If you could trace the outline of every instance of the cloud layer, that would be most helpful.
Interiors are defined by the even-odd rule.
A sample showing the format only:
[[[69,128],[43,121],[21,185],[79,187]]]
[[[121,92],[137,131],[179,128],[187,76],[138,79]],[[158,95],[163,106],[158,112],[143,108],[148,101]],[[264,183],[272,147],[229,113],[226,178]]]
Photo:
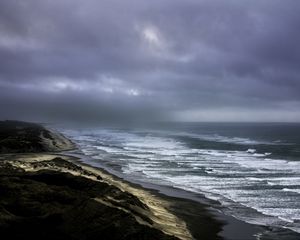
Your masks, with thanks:
[[[118,117],[136,113],[147,117],[167,115],[176,119],[192,121],[239,121],[300,121],[300,44],[300,2],[292,0],[254,0],[250,1],[230,0],[167,0],[161,1],[119,0],[77,0],[45,1],[29,0],[1,0],[0,5],[0,96],[1,118],[66,118],[77,118],[83,115],[92,118]]]

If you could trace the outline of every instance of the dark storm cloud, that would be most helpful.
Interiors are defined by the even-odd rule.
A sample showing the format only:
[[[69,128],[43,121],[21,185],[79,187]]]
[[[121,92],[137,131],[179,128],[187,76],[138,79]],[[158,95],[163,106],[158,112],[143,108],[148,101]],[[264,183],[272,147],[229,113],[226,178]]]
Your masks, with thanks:
[[[104,115],[116,117],[114,112],[162,113],[174,113],[185,120],[246,120],[277,120],[300,121],[300,89],[300,50],[299,46],[300,38],[300,1],[258,0],[250,1],[230,0],[226,1],[216,0],[180,0],[151,1],[129,0],[125,1],[109,0],[70,1],[2,0],[0,4],[0,95],[2,118],[22,118],[27,116],[46,117],[72,116],[71,118],[81,115],[99,118]]]

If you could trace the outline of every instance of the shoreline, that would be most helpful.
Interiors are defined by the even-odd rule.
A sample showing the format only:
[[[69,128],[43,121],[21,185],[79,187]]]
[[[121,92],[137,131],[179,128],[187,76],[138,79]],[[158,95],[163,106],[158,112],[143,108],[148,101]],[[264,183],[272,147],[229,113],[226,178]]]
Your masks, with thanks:
[[[216,238],[203,238],[206,239],[242,240],[298,240],[300,235],[296,232],[289,229],[253,224],[238,219],[231,215],[227,215],[221,211],[222,207],[219,202],[206,198],[203,194],[190,192],[177,188],[139,181],[133,178],[129,178],[127,175],[112,169],[100,163],[96,166],[91,163],[84,162],[83,159],[92,159],[84,154],[75,153],[71,151],[62,152],[62,154],[76,157],[76,163],[97,169],[99,171],[109,175],[136,188],[140,188],[145,191],[149,191],[156,196],[170,202],[172,206],[168,209],[185,222],[194,239],[203,239],[202,232],[198,228],[203,226],[212,228],[216,234]],[[206,221],[202,221],[204,217]],[[183,214],[185,210],[187,213]]]
[[[94,198],[95,201],[101,204],[120,209],[134,216],[139,224],[145,225],[150,228],[156,229],[167,235],[176,237],[176,239],[189,240],[193,239],[193,238],[188,230],[184,221],[183,221],[168,210],[170,206],[168,201],[155,195],[143,188],[134,186],[131,184],[121,180],[111,174],[105,172],[93,167],[84,164],[80,164],[77,158],[68,155],[63,153],[55,152],[48,152],[43,153],[33,153],[1,154],[0,159],[5,163],[10,163],[13,167],[21,169],[29,173],[37,173],[41,171],[52,171],[62,173],[68,173],[76,177],[83,177],[96,182],[100,182],[121,190],[123,192],[134,196],[145,206],[145,210],[137,206],[132,206],[129,202],[125,202],[125,206],[114,205],[114,199],[109,199],[111,202],[106,199],[99,197]],[[58,158],[62,159],[78,167],[78,169],[67,166],[61,166],[53,161]]]
[[[144,191],[148,191],[155,195],[156,197],[164,199],[168,202],[170,202],[169,210],[173,212],[177,216],[187,223],[188,228],[195,239],[201,239],[201,231],[199,231],[199,227],[208,225],[216,233],[217,239],[244,240],[256,240],[260,233],[268,230],[266,226],[254,225],[235,218],[232,216],[227,215],[217,209],[219,207],[219,202],[206,198],[204,195],[190,192],[172,187],[143,182],[132,178],[128,178],[128,176],[100,164],[97,166],[91,165],[91,163],[84,162],[84,159],[91,159],[87,156],[67,151],[61,153],[66,155],[76,157],[75,162],[80,165],[95,169],[95,170],[110,176],[135,188],[139,188]],[[201,219],[205,218],[206,222]],[[187,214],[183,212],[187,210]],[[194,216],[194,220],[190,218]]]

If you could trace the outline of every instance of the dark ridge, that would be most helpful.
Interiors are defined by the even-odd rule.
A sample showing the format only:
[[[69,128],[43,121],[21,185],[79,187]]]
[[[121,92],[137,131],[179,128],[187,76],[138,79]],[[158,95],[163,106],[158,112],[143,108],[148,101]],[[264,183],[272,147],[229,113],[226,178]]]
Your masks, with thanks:
[[[16,121],[6,120],[8,121],[0,121],[0,153],[29,153],[48,152],[58,150],[67,150],[62,148],[68,146],[65,144],[71,143],[70,141],[62,136],[54,140],[53,133],[41,125],[36,123],[30,123],[26,122]],[[60,147],[58,143],[63,143]]]
[[[0,153],[10,153],[33,152],[43,152],[47,150],[40,140],[40,134],[47,131],[45,128],[38,124],[32,123],[23,122],[15,121],[0,121]]]

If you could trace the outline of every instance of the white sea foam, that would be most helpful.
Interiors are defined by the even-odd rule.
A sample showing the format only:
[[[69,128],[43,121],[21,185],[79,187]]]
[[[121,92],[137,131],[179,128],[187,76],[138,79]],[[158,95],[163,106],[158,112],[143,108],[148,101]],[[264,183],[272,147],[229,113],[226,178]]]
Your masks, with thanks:
[[[284,188],[283,191],[293,192],[298,193],[300,194],[300,189],[296,189]]]
[[[224,136],[217,134],[197,134],[185,132],[176,133],[176,134],[177,135],[194,138],[206,141],[235,144],[242,145],[280,145],[291,144],[280,141],[266,141],[250,139],[251,138],[235,137]],[[175,135],[174,133],[172,133],[168,132],[169,135]]]
[[[255,153],[256,151],[256,149],[249,149],[245,152],[250,153]]]

